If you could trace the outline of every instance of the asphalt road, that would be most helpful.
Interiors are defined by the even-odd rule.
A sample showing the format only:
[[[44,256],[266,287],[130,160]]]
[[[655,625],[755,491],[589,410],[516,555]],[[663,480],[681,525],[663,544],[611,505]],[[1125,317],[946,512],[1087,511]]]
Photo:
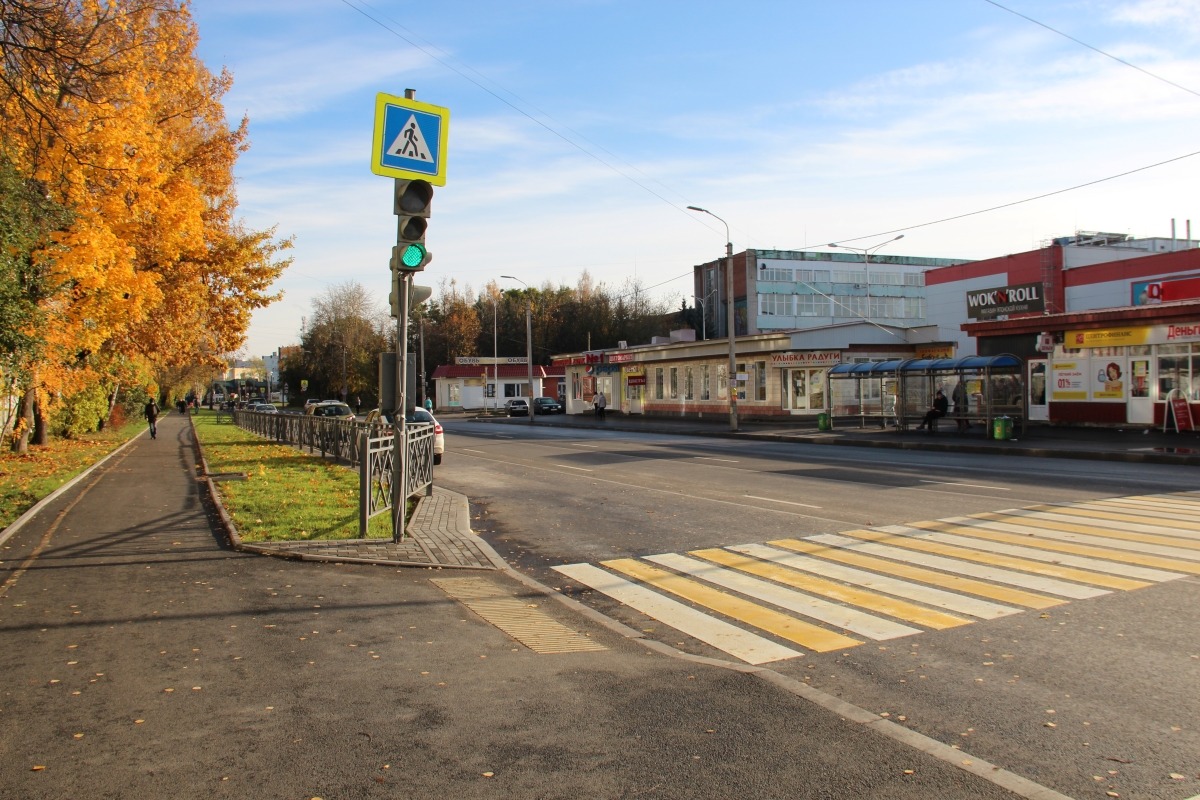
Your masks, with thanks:
[[[811,690],[774,672],[744,670],[663,655],[499,573],[480,574],[285,561],[229,551],[201,492],[188,428],[173,414],[160,421],[157,441],[142,436],[50,503],[28,523],[0,541],[0,798],[392,798],[396,797],[513,798],[1001,798],[1014,796],[996,780],[1038,797],[1037,787],[995,770],[986,781],[909,732],[872,714],[810,701]],[[515,616],[542,614],[536,633],[564,625],[566,652],[535,651],[451,598],[474,590],[516,604]]]
[[[471,496],[477,518],[473,524],[516,569],[682,652],[735,661],[725,652],[579,582],[555,567],[635,559],[644,570],[653,557],[675,558],[698,549],[739,546],[990,513],[1005,514],[1043,504],[1077,504],[1191,491],[1195,486],[1194,468],[1172,466],[806,446],[658,435],[455,421],[446,424],[449,456],[440,481]],[[1200,605],[1200,579],[1194,571],[1175,579],[1047,602],[955,627],[816,651],[771,662],[768,669],[876,713],[1073,797],[1191,798],[1200,794],[1200,642],[1193,610]],[[1187,536],[1200,537],[1199,511],[1176,524]],[[1141,523],[1119,525],[1119,536]]]

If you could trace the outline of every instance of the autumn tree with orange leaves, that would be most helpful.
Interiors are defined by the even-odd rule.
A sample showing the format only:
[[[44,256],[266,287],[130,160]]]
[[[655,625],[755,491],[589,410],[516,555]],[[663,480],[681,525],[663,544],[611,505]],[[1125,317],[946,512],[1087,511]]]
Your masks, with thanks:
[[[0,170],[19,191],[5,194],[0,212],[0,239],[5,247],[0,277],[8,284],[0,292],[0,321],[11,318],[21,325],[14,345],[0,338],[0,368],[22,396],[22,413],[13,438],[15,450],[45,438],[47,414],[75,394],[102,384],[114,399],[119,391],[158,393],[158,378],[192,364],[220,364],[220,356],[241,347],[252,311],[277,299],[270,286],[290,261],[281,255],[292,243],[270,231],[247,230],[237,219],[232,167],[247,145],[247,120],[230,130],[221,100],[233,82],[228,72],[212,75],[194,53],[198,34],[186,4],[172,0],[0,0]]]

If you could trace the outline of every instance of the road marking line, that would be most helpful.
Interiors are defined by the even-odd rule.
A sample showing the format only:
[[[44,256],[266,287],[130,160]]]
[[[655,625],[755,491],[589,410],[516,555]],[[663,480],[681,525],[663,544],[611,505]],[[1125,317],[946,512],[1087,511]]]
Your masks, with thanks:
[[[943,481],[939,481],[922,479],[918,482],[949,486],[957,486],[969,488],[978,488],[999,491],[1012,491],[1012,488],[995,486]]]
[[[717,548],[689,552],[690,555],[774,581],[785,585],[934,629],[944,629],[969,624],[969,620],[882,594],[837,583],[771,562]]]
[[[602,562],[603,566],[623,573],[631,577],[769,633],[813,650],[824,652],[857,645],[863,642],[847,636],[829,631],[751,602],[719,591],[694,581],[632,559],[616,559]]]
[[[1151,583],[1078,568],[1050,560],[1045,557],[1031,559],[1022,557],[993,548],[984,548],[963,540],[953,543],[942,541],[937,535],[902,526],[889,526],[870,530],[842,532],[844,535],[966,560],[998,565],[1014,569],[1125,591],[1144,588]]]
[[[791,501],[781,500],[772,498],[750,495],[743,495],[747,498],[783,504],[815,509],[821,509],[821,506]]]
[[[872,555],[947,572],[1073,599],[1085,599],[1109,594],[1109,590],[1066,582],[1052,578],[1004,569],[987,563],[983,565],[971,562],[898,546],[893,543],[884,544],[873,540],[861,541],[872,537],[858,537],[850,538],[852,534],[807,537],[809,541],[817,541]]]
[[[710,562],[701,561],[678,554],[670,553],[645,557],[650,561],[691,576],[730,589],[748,597],[763,601],[853,633],[877,640],[886,640],[921,633],[919,629],[887,620],[825,600],[782,587],[754,577],[718,566]]]
[[[983,619],[993,619],[1019,613],[1020,609],[897,579],[817,559],[797,555],[793,552],[759,544],[750,544],[726,548],[731,550],[846,583],[882,592],[947,610]],[[790,539],[801,552],[829,549]]]
[[[833,543],[822,541],[823,537],[809,537],[802,542],[794,539],[773,541],[768,544],[795,549],[804,548],[803,552],[820,557],[921,583],[1015,605],[1041,609],[1063,604],[1063,600],[955,575],[950,575],[906,564],[893,562],[852,551],[839,545],[825,546]]]
[[[710,460],[723,462],[728,463],[739,463],[739,460],[733,459],[728,459],[712,457],[694,456],[693,458],[697,460]]]
[[[588,472],[592,472],[592,469],[584,468],[570,465],[556,464],[555,466],[562,468]]]
[[[590,564],[573,564],[552,567],[558,572],[668,626],[750,664],[760,664],[802,656],[802,652],[786,647],[678,602]]]

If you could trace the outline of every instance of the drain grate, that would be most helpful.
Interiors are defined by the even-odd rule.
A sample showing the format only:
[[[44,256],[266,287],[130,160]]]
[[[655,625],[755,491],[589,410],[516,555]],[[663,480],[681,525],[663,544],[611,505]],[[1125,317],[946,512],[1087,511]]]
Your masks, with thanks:
[[[539,609],[522,600],[508,594],[496,584],[482,578],[447,578],[430,580],[450,597],[462,603],[473,612],[534,652],[544,654],[604,651],[607,647],[561,624]]]

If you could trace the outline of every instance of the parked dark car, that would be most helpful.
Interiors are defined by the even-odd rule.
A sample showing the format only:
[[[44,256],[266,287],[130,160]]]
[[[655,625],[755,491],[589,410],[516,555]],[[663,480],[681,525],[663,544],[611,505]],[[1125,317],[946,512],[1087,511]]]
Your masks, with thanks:
[[[535,414],[553,414],[564,413],[564,409],[561,403],[552,398],[546,397],[538,397],[533,400]]]

